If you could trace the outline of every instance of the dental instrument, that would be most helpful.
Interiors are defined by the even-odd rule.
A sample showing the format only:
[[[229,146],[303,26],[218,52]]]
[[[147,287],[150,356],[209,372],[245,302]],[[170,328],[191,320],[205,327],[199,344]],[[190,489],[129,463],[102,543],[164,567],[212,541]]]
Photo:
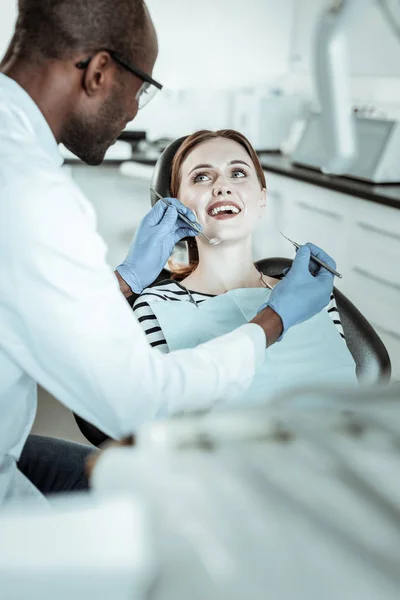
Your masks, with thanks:
[[[333,269],[326,263],[313,254],[311,252],[311,258],[317,263],[339,278],[342,278],[342,275]],[[282,236],[292,243],[298,250],[301,246],[296,242],[295,242],[286,236],[281,232],[280,232]]]
[[[184,215],[178,211],[179,213],[179,218],[182,220],[193,229],[200,235],[207,240],[210,245],[216,245],[221,243],[221,239],[217,237],[210,238],[206,235],[200,230],[200,226],[197,222],[193,222]],[[173,206],[163,197],[157,192],[154,189],[150,188],[150,191],[156,195],[158,199],[164,202],[168,206]]]

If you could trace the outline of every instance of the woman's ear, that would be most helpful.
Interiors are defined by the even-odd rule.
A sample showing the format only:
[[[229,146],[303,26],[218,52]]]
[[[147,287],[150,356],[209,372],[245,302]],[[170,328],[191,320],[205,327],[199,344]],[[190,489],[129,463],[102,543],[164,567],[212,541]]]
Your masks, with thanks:
[[[260,207],[263,208],[266,206],[266,196],[267,192],[266,188],[262,188],[260,198]]]
[[[266,192],[267,192],[266,188],[262,188],[261,192],[260,193],[260,200],[259,207],[260,209],[259,214],[259,218],[262,218],[264,214],[265,211],[264,210],[266,206]]]

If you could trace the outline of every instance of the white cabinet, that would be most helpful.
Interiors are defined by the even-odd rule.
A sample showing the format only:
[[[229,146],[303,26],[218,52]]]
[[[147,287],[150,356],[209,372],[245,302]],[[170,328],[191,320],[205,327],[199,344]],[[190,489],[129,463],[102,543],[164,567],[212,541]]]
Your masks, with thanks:
[[[400,210],[279,175],[266,172],[268,194],[267,211],[256,232],[254,243],[255,259],[271,256],[285,256],[293,258],[295,249],[279,234],[279,230],[290,238],[300,243],[311,241],[322,247],[336,259],[338,271],[343,274],[343,279],[336,279],[335,284],[359,309],[370,322],[382,338],[391,357],[394,380],[400,380]]]
[[[332,191],[308,184],[286,177],[266,172],[267,188],[267,204],[266,215],[256,232],[254,247],[256,258],[278,255],[293,258],[295,253],[294,247],[280,235],[280,231],[292,239],[302,244],[309,241],[321,246],[334,257],[346,281],[345,274],[347,262],[344,260],[347,252],[346,243],[348,223],[345,217],[345,211],[348,206],[347,197]],[[264,234],[263,225],[267,228],[268,236]]]

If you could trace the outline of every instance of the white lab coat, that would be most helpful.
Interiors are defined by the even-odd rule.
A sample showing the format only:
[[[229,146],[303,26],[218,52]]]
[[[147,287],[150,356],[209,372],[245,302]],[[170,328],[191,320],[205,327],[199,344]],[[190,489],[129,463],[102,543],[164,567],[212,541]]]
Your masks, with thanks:
[[[120,292],[116,278],[106,263],[106,246],[96,230],[96,219],[92,206],[61,167],[62,159],[50,128],[36,105],[25,91],[11,79],[0,74],[0,504],[5,499],[30,492],[37,493],[18,470],[16,464],[35,417],[37,381],[70,409],[116,438],[126,435],[162,412],[171,414],[205,408],[241,393],[251,383],[256,366],[264,359],[265,337],[261,328],[253,324],[194,349],[163,355],[151,349],[128,304]]]

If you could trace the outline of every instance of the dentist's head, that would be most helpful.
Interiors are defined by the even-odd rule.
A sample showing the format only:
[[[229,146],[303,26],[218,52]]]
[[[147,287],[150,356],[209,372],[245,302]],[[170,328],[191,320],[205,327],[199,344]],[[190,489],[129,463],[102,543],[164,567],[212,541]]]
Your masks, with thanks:
[[[156,33],[145,4],[139,0],[19,0],[19,13],[13,38],[0,66],[0,71],[16,80],[30,95],[39,107],[49,124],[57,140],[88,164],[99,164],[103,159],[106,151],[115,141],[128,122],[134,118],[138,111],[161,86],[151,77],[158,50]]]

